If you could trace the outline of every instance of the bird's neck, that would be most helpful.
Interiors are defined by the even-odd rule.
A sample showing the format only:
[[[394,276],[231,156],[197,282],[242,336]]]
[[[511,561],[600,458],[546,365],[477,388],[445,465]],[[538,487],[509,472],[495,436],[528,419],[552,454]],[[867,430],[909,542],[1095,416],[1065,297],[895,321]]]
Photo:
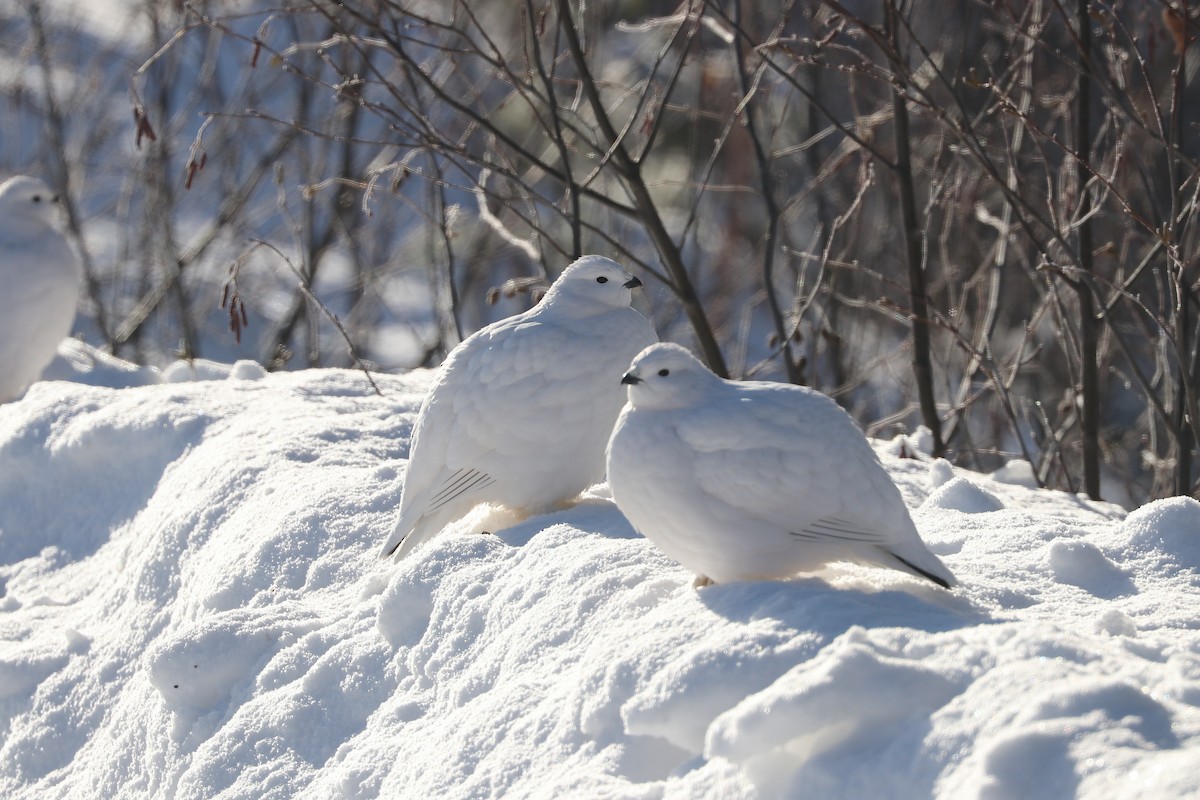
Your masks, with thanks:
[[[0,241],[11,244],[21,244],[38,239],[49,233],[58,233],[57,229],[45,220],[35,217],[12,217],[4,227],[4,232],[0,236]]]
[[[548,296],[534,309],[540,314],[553,314],[556,319],[578,320],[591,318],[601,314],[615,311],[612,307],[591,302],[582,302],[574,298],[561,296],[553,298]]]

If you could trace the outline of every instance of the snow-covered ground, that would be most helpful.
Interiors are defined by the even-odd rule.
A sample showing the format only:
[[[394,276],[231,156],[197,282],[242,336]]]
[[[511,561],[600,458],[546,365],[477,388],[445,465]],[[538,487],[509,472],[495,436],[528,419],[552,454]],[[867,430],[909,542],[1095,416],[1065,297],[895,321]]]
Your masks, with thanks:
[[[1163,500],[1130,513],[1061,493],[1034,490],[880,449],[926,540],[963,582],[952,594],[897,572],[853,567],[788,582],[691,587],[691,576],[632,531],[602,490],[569,510],[514,523],[500,512],[480,513],[399,566],[376,560],[396,505],[411,428],[429,373],[377,377],[381,398],[358,371],[321,370],[267,375],[252,365],[177,367],[160,374],[105,361],[80,344],[64,353],[48,380],[0,410],[0,791],[4,798],[279,798],[458,797],[1182,798],[1200,796],[1200,502]]]

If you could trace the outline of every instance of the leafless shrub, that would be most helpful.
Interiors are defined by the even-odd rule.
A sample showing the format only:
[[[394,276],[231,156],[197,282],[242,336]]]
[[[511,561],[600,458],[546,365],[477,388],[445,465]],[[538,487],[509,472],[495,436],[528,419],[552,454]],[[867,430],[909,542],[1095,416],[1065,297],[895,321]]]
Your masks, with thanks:
[[[484,320],[533,301],[515,289],[543,283],[580,252],[608,252],[650,276],[654,316],[664,336],[692,342],[716,371],[808,383],[835,395],[872,433],[926,423],[939,453],[985,471],[1016,455],[1031,459],[1043,484],[1100,496],[1126,489],[1133,500],[1195,491],[1200,320],[1197,298],[1197,210],[1196,10],[1176,0],[1140,3],[1034,0],[1012,3],[879,0],[766,3],[702,0],[652,4],[633,20],[614,5],[528,0],[518,3],[289,0],[232,12],[219,3],[143,7],[148,59],[130,71],[133,118],[118,129],[136,152],[95,217],[118,216],[125,226],[122,247],[93,259],[90,306],[98,336],[126,355],[149,359],[170,348],[192,354],[230,340],[227,313],[247,302],[258,356],[279,367],[293,351],[308,365],[348,363],[335,318],[356,350],[390,367],[430,364]],[[51,83],[33,84],[40,121],[59,130],[40,157],[76,195],[112,174],[64,156],[83,135]],[[295,272],[248,259],[240,268],[237,302],[214,308],[230,264],[252,239],[267,242]],[[33,48],[29,63],[53,61],[54,47]],[[39,26],[33,0],[23,0],[29,27]],[[398,357],[397,330],[411,343]],[[85,243],[89,215],[75,222]]]

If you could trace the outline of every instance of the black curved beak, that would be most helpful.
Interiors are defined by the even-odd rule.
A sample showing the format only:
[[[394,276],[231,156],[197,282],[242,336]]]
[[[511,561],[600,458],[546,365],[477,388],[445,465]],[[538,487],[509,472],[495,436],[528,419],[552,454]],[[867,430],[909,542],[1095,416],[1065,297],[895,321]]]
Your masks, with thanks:
[[[644,284],[636,277],[633,277],[628,281],[623,284],[624,288],[633,288],[640,287]]]
[[[642,379],[631,372],[628,372],[623,375],[621,383],[627,385],[634,385],[642,382]]]

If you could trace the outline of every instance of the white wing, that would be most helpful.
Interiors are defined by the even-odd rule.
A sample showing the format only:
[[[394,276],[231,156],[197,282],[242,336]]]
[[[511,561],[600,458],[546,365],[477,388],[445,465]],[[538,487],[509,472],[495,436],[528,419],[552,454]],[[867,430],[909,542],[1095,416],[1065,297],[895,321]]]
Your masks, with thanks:
[[[696,452],[695,479],[705,492],[803,541],[842,542],[848,544],[884,544],[905,536],[912,525],[897,488],[889,479],[866,440],[850,418],[832,400],[818,393],[789,386],[755,387],[726,385],[720,401],[692,411],[680,433]]]
[[[789,386],[752,387],[726,384],[719,400],[692,413],[680,433],[696,451],[693,467],[698,485],[708,494],[790,535],[797,542],[844,546],[859,557],[926,577],[947,587],[956,582],[952,574],[922,542],[900,494],[856,424],[832,399],[813,391]]]

